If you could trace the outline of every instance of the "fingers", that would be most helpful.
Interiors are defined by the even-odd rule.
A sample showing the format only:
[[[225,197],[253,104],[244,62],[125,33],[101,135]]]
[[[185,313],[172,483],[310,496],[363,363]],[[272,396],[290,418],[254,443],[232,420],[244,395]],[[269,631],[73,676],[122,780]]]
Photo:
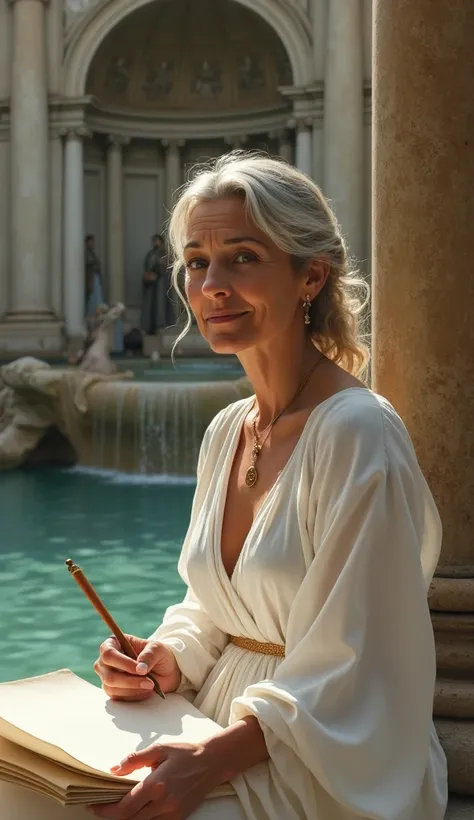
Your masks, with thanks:
[[[94,669],[101,681],[105,692],[110,698],[133,701],[143,700],[151,696],[153,692],[153,682],[148,679],[144,679],[136,674],[136,661],[124,655],[117,640],[111,636],[100,646],[100,656],[94,665]]]
[[[138,769],[146,767],[155,768],[163,762],[166,756],[163,747],[159,744],[154,744],[142,750],[134,752],[129,755],[117,765],[110,769],[114,774],[124,776],[129,774]]]
[[[129,674],[136,674],[136,661],[126,656],[121,649],[119,642],[115,637],[110,637],[103,642],[100,648],[100,656],[98,660],[100,664],[120,670]]]
[[[138,655],[136,663],[136,672],[141,675],[146,675],[151,670],[152,670],[164,655],[164,647],[158,642],[150,641],[142,651]]]

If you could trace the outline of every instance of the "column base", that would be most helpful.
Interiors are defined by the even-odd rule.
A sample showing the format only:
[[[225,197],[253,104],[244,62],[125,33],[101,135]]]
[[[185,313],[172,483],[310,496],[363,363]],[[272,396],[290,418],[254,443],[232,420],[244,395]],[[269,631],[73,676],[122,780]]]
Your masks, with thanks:
[[[449,801],[447,811],[445,816],[445,820],[473,820],[474,816],[474,799],[470,800],[461,800],[458,798],[451,798]]]
[[[42,314],[15,314],[7,315],[0,323],[0,353],[39,353],[43,352],[54,353],[59,353],[64,350],[65,342],[63,326],[51,312]]]

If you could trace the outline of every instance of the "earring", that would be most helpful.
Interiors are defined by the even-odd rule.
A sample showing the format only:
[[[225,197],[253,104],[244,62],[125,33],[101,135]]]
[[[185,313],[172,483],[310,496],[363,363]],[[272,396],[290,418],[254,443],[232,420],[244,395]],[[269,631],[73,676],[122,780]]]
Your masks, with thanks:
[[[309,295],[306,295],[304,302],[304,324],[308,326],[311,322],[310,314],[311,306],[311,300]]]

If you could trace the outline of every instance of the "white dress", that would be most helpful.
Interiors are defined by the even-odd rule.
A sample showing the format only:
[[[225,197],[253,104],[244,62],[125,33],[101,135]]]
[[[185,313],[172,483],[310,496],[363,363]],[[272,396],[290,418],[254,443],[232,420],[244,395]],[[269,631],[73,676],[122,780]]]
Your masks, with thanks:
[[[246,715],[256,715],[264,733],[271,760],[248,770],[233,781],[245,818],[256,820],[443,820],[447,801],[446,762],[432,722],[435,669],[434,641],[426,594],[439,557],[441,534],[439,516],[403,423],[388,401],[363,388],[348,388],[314,408],[293,453],[256,516],[230,581],[221,560],[220,536],[228,481],[243,422],[253,399],[245,399],[225,409],[213,421],[203,440],[194,506],[178,569],[189,587],[184,603],[170,608],[155,635],[173,649],[183,676],[181,690],[196,690],[195,706],[224,727]],[[229,634],[287,646],[285,659],[253,653],[229,643]]]

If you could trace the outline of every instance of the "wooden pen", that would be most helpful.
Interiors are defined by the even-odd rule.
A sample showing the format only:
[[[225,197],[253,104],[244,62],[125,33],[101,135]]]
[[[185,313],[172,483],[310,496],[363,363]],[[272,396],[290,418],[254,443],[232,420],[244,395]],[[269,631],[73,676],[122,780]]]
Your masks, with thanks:
[[[111,615],[91,584],[88,580],[79,566],[74,563],[70,558],[65,562],[69,572],[73,577],[90,602],[119,642],[122,650],[124,654],[134,660],[137,660],[137,655],[130,642]],[[165,697],[160,685],[155,675],[149,672],[146,677],[152,680],[154,686],[154,690],[161,698]]]

